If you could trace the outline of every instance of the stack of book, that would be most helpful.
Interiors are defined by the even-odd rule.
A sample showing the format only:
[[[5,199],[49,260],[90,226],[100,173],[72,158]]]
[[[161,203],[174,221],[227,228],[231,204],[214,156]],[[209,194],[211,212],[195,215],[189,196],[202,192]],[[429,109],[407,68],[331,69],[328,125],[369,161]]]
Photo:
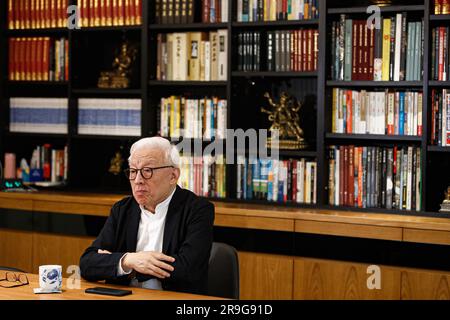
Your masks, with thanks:
[[[319,0],[237,0],[237,22],[244,22],[269,21],[286,20],[296,20],[317,19],[319,16],[318,4]]]
[[[67,180],[68,166],[68,147],[66,146],[62,149],[53,149],[50,144],[45,144],[42,146],[37,146],[33,151],[30,163],[30,181],[35,182],[46,181],[54,183],[63,182]]]
[[[82,98],[78,100],[78,134],[104,135],[127,136],[141,136],[141,99],[100,99]]]
[[[439,81],[445,81],[449,80],[449,68],[450,62],[449,51],[449,27],[438,27],[432,29],[431,46],[431,79]]]
[[[55,39],[48,37],[24,37],[20,38],[9,38],[9,66],[8,79],[15,81],[68,81],[69,73],[69,52],[68,40],[65,38]]]
[[[183,136],[185,138],[198,138],[207,140],[216,139],[225,139],[226,135],[227,121],[227,101],[217,97],[198,99],[189,99],[185,97],[175,96],[165,98],[161,98],[161,102],[159,106],[160,110],[160,135],[165,137],[176,138]]]
[[[316,204],[317,168],[317,163],[314,161],[303,159],[276,160],[272,159],[249,159],[242,156],[238,156],[237,171],[237,191],[236,195],[237,199],[251,199],[281,202],[290,202],[312,204]]]
[[[442,91],[436,90],[438,89],[433,89],[431,93],[431,144],[435,145],[444,146],[450,146],[450,89],[442,89]]]
[[[79,22],[80,27],[118,26],[131,25],[140,25],[142,22],[142,0],[78,0],[77,3],[80,14],[80,18]]]
[[[228,74],[228,53],[228,34],[227,30],[218,30],[207,33],[203,32],[173,33],[163,34],[158,34],[157,39],[157,69],[156,76],[157,80],[188,81],[226,81]]]
[[[181,173],[179,181],[180,186],[186,189],[188,189],[200,196],[220,198],[226,198],[226,167],[224,155],[208,156],[200,156],[182,155],[180,158],[180,169]]]
[[[64,134],[68,133],[68,98],[33,98],[15,97],[10,99],[10,122],[9,126],[10,132],[50,133]]]
[[[422,79],[423,65],[423,59],[424,25],[423,21],[407,21],[407,14],[404,12],[388,18],[382,18],[381,29],[369,28],[366,20],[349,19],[345,14],[340,15],[340,21],[333,21],[331,33],[331,79],[341,81],[364,80],[387,81],[417,81]]]
[[[371,92],[333,88],[332,109],[332,133],[339,133],[406,135],[422,136],[422,124],[423,96],[422,92],[396,91],[385,90],[384,92]]]
[[[331,205],[364,208],[380,208],[421,211],[422,180],[421,175],[421,149],[413,146],[396,146],[392,147],[358,146],[348,145],[350,146],[330,146],[329,161],[328,200]]]
[[[66,20],[67,18],[67,8],[69,4],[69,0],[8,0],[8,29],[27,29],[50,28],[62,28],[67,26]]]

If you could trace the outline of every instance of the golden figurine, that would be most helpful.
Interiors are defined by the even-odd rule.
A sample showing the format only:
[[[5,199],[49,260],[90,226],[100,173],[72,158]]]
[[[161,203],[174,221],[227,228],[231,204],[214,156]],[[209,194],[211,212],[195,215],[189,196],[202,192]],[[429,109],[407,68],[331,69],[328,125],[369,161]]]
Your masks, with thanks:
[[[129,88],[130,84],[131,68],[136,56],[137,51],[135,47],[131,45],[126,41],[121,45],[119,52],[117,53],[112,65],[113,71],[107,71],[101,72],[98,82],[98,88]]]
[[[115,175],[119,175],[122,171],[122,167],[124,160],[121,153],[122,152],[116,151],[115,156],[111,159],[110,164],[109,172]]]
[[[299,111],[302,106],[295,97],[289,95],[285,92],[282,92],[279,103],[275,103],[267,91],[264,95],[267,99],[272,109],[265,109],[263,106],[260,111],[269,114],[268,119],[273,123],[269,129],[273,133],[277,129],[279,133],[279,149],[289,149],[291,150],[302,149],[309,147],[303,136],[303,131],[300,126],[300,122]],[[271,138],[268,138],[266,146],[271,147]]]

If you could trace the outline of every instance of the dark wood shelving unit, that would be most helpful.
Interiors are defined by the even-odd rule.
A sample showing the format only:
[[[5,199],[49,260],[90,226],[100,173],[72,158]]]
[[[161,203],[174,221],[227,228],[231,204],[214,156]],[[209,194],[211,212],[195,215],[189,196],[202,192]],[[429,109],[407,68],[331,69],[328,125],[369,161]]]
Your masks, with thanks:
[[[442,191],[434,189],[433,180],[443,177],[430,169],[427,162],[433,157],[448,161],[449,147],[429,146],[430,87],[450,87],[450,82],[429,81],[429,63],[424,63],[423,81],[329,81],[331,43],[328,32],[333,20],[339,19],[340,14],[359,17],[366,15],[366,2],[348,1],[319,0],[319,18],[308,20],[280,21],[236,22],[236,1],[230,1],[228,23],[154,24],[154,1],[143,1],[142,25],[123,26],[83,27],[79,30],[71,30],[64,28],[28,30],[7,30],[4,22],[0,28],[0,100],[6,102],[0,106],[0,153],[19,147],[10,142],[16,137],[25,138],[29,136],[45,143],[47,138],[67,139],[69,148],[69,167],[73,170],[69,176],[69,189],[80,185],[71,186],[71,180],[81,168],[74,168],[85,149],[95,154],[94,158],[99,166],[109,161],[107,153],[119,147],[129,148],[129,142],[139,139],[133,136],[77,135],[77,99],[83,96],[105,98],[133,97],[142,99],[142,136],[158,135],[158,122],[157,107],[161,97],[185,92],[192,96],[219,95],[228,101],[227,123],[229,128],[235,129],[243,127],[263,127],[263,122],[258,119],[262,100],[262,91],[274,90],[283,85],[293,92],[303,92],[305,88],[314,91],[313,114],[307,121],[315,125],[309,142],[311,150],[279,150],[280,157],[305,158],[315,158],[317,162],[317,204],[308,206],[294,203],[280,203],[257,200],[235,200],[236,164],[227,166],[227,198],[220,201],[255,203],[271,206],[287,206],[361,211],[371,213],[391,213],[405,215],[446,216],[429,210],[438,204],[426,197],[426,193]],[[328,182],[328,146],[334,144],[347,144],[354,143],[376,145],[412,144],[422,149],[422,165],[423,211],[417,212],[373,208],[369,209],[329,206],[327,190]],[[329,133],[330,110],[329,93],[333,87],[350,88],[395,88],[419,90],[423,91],[423,137],[358,134],[343,134]],[[228,32],[228,79],[224,81],[155,81],[157,37],[158,33],[208,31],[225,28]],[[257,30],[263,33],[274,30],[303,29],[316,27],[319,31],[318,44],[318,70],[314,72],[246,72],[236,71],[237,33]],[[70,44],[69,61],[70,82],[57,82],[7,81],[7,46],[9,37],[36,36],[67,36]],[[132,89],[100,89],[88,87],[95,86],[97,76],[84,71],[82,61],[76,61],[80,48],[78,41],[83,38],[93,42],[104,35],[110,40],[127,35],[139,41],[140,59],[136,61],[139,71],[139,76]],[[69,99],[69,135],[13,133],[8,133],[9,106],[7,102],[12,93],[16,94],[22,87],[26,89],[37,88],[46,96],[50,96],[58,90],[58,97],[64,89]],[[390,16],[397,12],[407,12],[411,16],[424,18],[424,61],[430,61],[431,35],[430,21],[435,26],[450,21],[450,16],[429,14],[433,0],[424,0],[405,5],[393,0],[391,5],[381,7],[381,13]],[[0,21],[6,21],[7,2],[3,1],[0,8]],[[94,61],[102,62],[104,58],[93,52],[88,56]],[[100,188],[86,186],[100,192]],[[266,50],[263,40],[261,50]],[[251,104],[244,103],[246,97]],[[262,87],[252,90],[257,85]]]

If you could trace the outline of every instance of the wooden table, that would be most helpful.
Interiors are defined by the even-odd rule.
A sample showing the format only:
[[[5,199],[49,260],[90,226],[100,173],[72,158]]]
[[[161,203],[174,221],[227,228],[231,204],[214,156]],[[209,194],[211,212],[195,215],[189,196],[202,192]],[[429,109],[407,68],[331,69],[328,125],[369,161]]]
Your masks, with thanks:
[[[68,279],[63,279],[63,286],[61,294],[34,294],[33,289],[39,287],[39,282],[38,275],[34,274],[27,274],[30,284],[28,285],[12,288],[6,288],[0,287],[0,300],[106,300],[110,299],[119,300],[218,300],[222,298],[199,295],[167,291],[153,290],[138,288],[112,285],[101,283],[95,283],[81,280],[81,289],[68,289],[67,287]],[[98,286],[103,287],[132,290],[132,294],[124,297],[119,297],[91,294],[85,294],[85,289]],[[5,279],[5,271],[0,271],[0,279]],[[2,284],[7,284],[7,282],[2,281]]]

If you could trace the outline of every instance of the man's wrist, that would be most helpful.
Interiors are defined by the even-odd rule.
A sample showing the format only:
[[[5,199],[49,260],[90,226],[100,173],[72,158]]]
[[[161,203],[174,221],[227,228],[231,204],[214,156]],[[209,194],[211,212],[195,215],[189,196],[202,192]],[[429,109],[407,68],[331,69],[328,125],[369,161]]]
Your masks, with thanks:
[[[126,253],[121,260],[121,266],[122,270],[126,273],[130,273],[133,269],[130,263],[130,255],[133,253]]]

